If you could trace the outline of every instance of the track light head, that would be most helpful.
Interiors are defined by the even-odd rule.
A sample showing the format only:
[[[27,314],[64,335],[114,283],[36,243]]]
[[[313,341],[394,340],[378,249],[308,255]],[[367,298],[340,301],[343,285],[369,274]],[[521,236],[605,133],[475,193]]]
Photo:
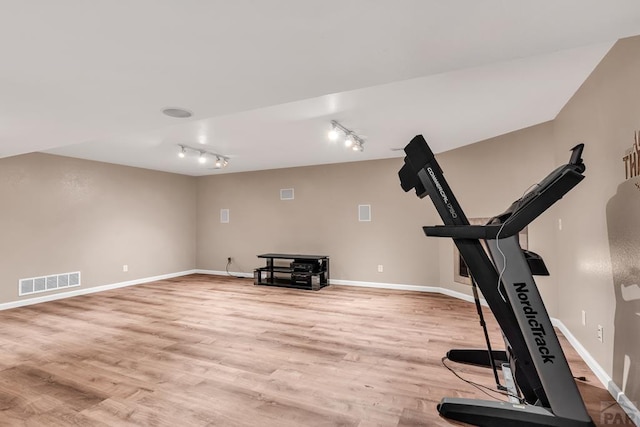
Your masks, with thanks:
[[[220,168],[222,166],[222,162],[220,158],[216,156],[216,160],[215,165],[216,168]]]
[[[180,158],[184,158],[186,155],[186,150],[184,146],[180,145],[180,150],[178,154],[178,155]]]
[[[352,135],[350,134],[346,136],[344,143],[346,147],[351,147],[354,143],[354,139]]]
[[[328,133],[328,136],[329,140],[333,142],[337,141],[340,135],[338,129],[334,124],[332,128]]]
[[[204,164],[206,161],[206,152],[202,151],[200,151],[200,155],[199,156],[198,161],[200,164]]]

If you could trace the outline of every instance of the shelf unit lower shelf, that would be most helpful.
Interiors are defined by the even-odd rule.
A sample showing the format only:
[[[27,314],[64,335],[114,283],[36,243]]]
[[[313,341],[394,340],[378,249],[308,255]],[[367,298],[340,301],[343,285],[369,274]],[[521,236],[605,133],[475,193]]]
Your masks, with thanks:
[[[289,279],[277,279],[273,282],[263,280],[259,282],[254,282],[255,285],[264,286],[270,286],[292,288],[296,289],[313,290],[318,290],[323,287],[328,285],[319,285],[315,286],[311,285],[311,286],[304,284],[299,284],[294,282]]]
[[[308,290],[318,290],[329,285],[329,260],[328,256],[308,255],[267,254],[257,256],[266,259],[266,266],[254,269],[254,284],[262,286],[272,286]],[[296,263],[300,264],[307,262],[315,268],[312,269],[302,271],[291,267]],[[294,260],[289,266],[275,265],[274,260]]]

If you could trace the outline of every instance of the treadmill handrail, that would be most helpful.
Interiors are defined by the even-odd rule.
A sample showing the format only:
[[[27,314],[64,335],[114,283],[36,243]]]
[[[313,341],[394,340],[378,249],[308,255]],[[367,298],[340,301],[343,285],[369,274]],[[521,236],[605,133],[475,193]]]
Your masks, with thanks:
[[[570,163],[560,167],[543,180],[544,186],[538,190],[533,190],[517,201],[504,213],[496,216],[491,224],[485,225],[430,226],[422,227],[426,236],[477,239],[492,239],[509,237],[518,233],[578,184],[584,177],[581,172],[585,166]]]
[[[457,239],[495,239],[502,225],[474,225],[464,226],[466,225],[456,226],[437,225],[435,226],[426,226],[422,228],[426,236],[433,237],[447,237]]]
[[[585,169],[582,165],[567,164],[559,168],[542,181],[543,182],[552,179],[542,187],[529,193],[514,204],[515,208],[508,217],[504,220],[500,238],[505,237],[509,237],[518,233],[550,207],[558,201],[581,181],[585,178],[580,171]],[[503,214],[495,218],[499,219]]]

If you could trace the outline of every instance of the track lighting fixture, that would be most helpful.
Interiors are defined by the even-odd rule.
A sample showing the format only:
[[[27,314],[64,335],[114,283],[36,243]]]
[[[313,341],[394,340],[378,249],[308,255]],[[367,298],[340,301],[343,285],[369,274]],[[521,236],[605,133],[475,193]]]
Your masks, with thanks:
[[[188,146],[189,145],[180,144],[178,145],[179,149],[178,156],[184,159],[189,152],[198,153],[198,162],[201,164],[205,164],[207,161],[207,157],[215,157],[215,168],[222,168],[227,166],[229,162],[229,157],[216,153]]]
[[[328,137],[331,141],[335,141],[339,140],[341,136],[344,138],[344,143],[345,147],[350,148],[354,151],[363,151],[364,147],[364,140],[359,136],[351,130],[345,127],[338,122],[334,120],[331,121],[332,129],[328,133]]]

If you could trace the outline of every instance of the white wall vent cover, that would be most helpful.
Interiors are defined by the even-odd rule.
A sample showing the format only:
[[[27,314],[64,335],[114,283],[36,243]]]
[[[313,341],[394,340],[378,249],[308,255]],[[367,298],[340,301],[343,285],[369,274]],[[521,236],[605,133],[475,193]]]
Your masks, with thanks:
[[[289,188],[287,189],[280,189],[280,199],[283,200],[294,200],[294,190],[293,188]]]
[[[67,273],[31,278],[21,279],[19,281],[19,296],[27,295],[31,294],[44,292],[53,290],[80,286],[80,272],[73,272]]]
[[[367,222],[371,221],[371,205],[358,205],[358,217],[359,221],[363,222]]]
[[[220,212],[220,222],[223,223],[229,223],[229,209],[221,209]]]

